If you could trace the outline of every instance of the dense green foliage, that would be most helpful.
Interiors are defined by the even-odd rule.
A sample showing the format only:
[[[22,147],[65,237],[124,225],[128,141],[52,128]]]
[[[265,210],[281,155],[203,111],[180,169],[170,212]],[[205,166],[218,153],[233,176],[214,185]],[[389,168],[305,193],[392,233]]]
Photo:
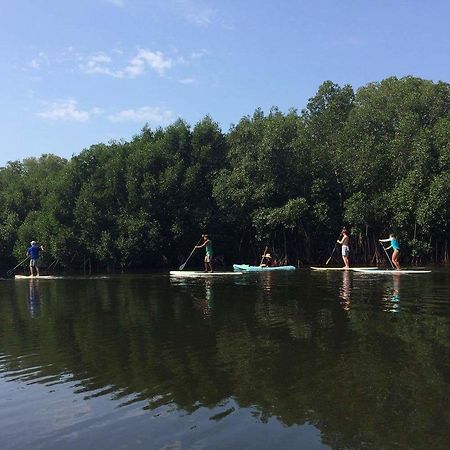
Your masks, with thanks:
[[[302,112],[292,110],[285,114],[274,108],[266,115],[257,109],[252,117],[244,117],[225,134],[208,115],[191,129],[182,119],[164,129],[151,130],[147,127],[130,141],[95,145],[66,161],[53,155],[11,162],[0,170],[0,226],[1,264],[6,267],[23,258],[25,247],[32,238],[46,244],[46,260],[75,270],[83,268],[116,269],[157,267],[181,263],[206,229],[214,241],[216,254],[226,262],[255,262],[266,244],[278,258],[287,257],[291,263],[321,262],[328,257],[343,223],[352,227],[353,258],[367,261],[383,257],[376,239],[392,231],[399,236],[404,261],[449,261],[450,212],[450,84],[407,77],[402,79],[392,78],[365,86],[354,92],[350,86],[340,87],[327,80]]]

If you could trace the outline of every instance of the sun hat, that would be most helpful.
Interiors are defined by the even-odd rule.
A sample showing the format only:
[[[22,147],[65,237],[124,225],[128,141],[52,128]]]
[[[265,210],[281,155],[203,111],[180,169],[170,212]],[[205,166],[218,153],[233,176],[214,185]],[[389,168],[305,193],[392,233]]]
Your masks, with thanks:
[[[32,245],[36,244],[37,242],[33,240],[29,243]]]
[[[265,258],[272,258],[270,254],[271,253],[267,253],[265,256]]]

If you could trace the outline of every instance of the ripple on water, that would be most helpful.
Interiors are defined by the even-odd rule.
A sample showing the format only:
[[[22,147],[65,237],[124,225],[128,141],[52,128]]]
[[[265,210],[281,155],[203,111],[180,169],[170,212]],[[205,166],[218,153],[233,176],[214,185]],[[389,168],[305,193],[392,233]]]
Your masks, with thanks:
[[[181,448],[244,448],[251,442],[254,448],[324,448],[327,441],[337,448],[371,447],[376,448],[424,448],[420,444],[427,441],[429,448],[439,448],[439,442],[447,442],[444,427],[434,425],[445,422],[445,394],[449,389],[448,345],[450,309],[450,277],[436,280],[414,277],[369,277],[349,273],[311,274],[305,270],[286,275],[253,275],[224,279],[172,282],[168,277],[78,281],[77,288],[62,281],[39,285],[40,315],[27,308],[28,289],[18,286],[0,300],[0,422],[2,449],[141,448],[163,448],[172,444]]]

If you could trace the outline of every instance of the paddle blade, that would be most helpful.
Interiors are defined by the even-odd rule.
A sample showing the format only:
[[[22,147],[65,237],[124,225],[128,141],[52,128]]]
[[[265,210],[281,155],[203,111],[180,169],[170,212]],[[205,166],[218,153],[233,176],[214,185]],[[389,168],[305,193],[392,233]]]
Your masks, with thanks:
[[[184,268],[186,264],[186,262],[182,264],[179,268],[179,269],[181,272]]]
[[[331,259],[331,255],[327,260],[325,264],[326,265],[328,265]]]

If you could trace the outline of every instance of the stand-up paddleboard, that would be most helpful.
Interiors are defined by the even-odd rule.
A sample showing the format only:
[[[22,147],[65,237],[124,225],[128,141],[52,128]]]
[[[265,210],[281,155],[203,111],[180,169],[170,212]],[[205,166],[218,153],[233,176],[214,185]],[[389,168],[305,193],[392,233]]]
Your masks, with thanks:
[[[38,276],[22,275],[15,275],[14,279],[37,279],[35,280],[44,279],[60,279],[64,277],[49,275]]]
[[[250,272],[255,272],[278,271],[290,271],[297,270],[295,266],[288,265],[282,266],[253,266],[245,264],[233,264],[233,268],[235,271]]]
[[[175,271],[170,271],[170,276],[179,277],[204,277],[225,276],[242,275],[242,272],[214,272],[192,271],[183,271],[177,270]]]
[[[342,271],[347,270],[360,271],[364,270],[369,271],[377,270],[379,268],[375,267],[350,267],[348,270],[344,267],[310,267],[311,270],[320,271]]]
[[[361,269],[354,269],[355,272],[378,275],[379,274],[395,274],[393,275],[402,274],[426,274],[431,273],[431,270],[427,270],[405,269],[400,270],[386,269],[369,270]]]

